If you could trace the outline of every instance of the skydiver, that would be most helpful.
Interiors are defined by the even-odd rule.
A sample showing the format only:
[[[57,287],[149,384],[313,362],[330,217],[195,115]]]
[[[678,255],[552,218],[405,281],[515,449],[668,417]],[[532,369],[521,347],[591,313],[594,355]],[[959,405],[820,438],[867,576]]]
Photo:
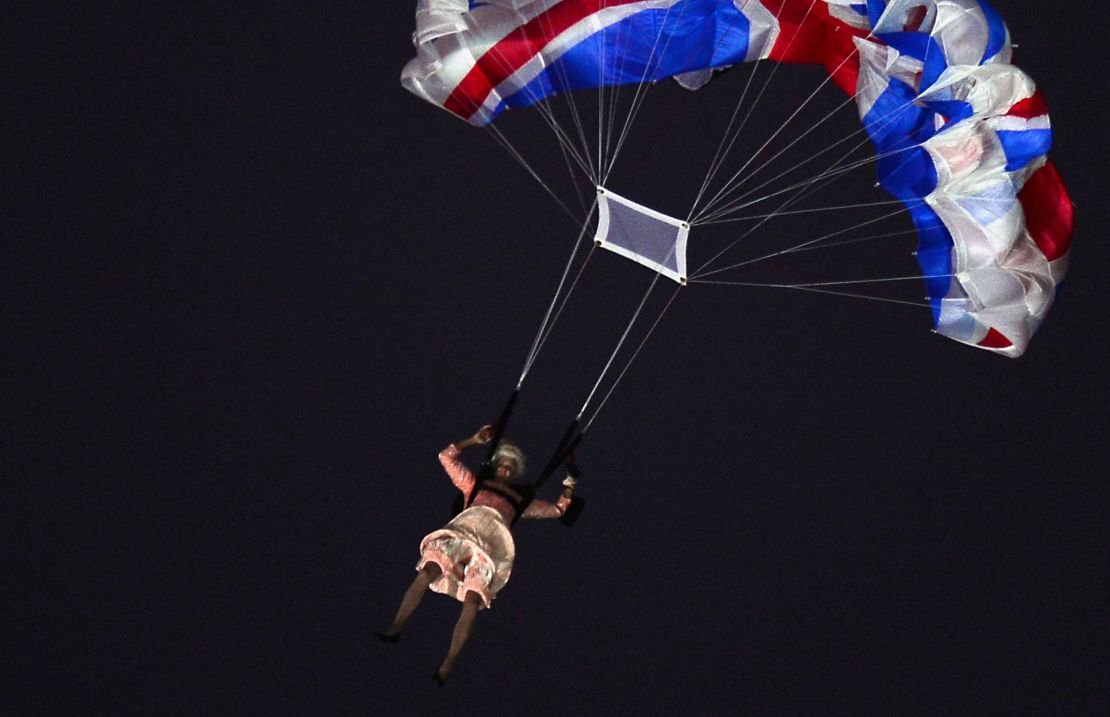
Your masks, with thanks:
[[[526,486],[511,486],[511,481],[524,473],[525,457],[519,447],[502,440],[494,455],[492,476],[481,484],[460,458],[461,452],[471,446],[488,444],[493,434],[493,428],[487,424],[470,437],[449,445],[440,452],[439,460],[453,483],[462,493],[469,506],[442,528],[425,536],[421,543],[421,556],[416,566],[417,576],[405,593],[392,623],[383,631],[374,634],[382,641],[396,643],[404,626],[421,601],[427,589],[455,597],[462,605],[447,654],[432,678],[440,685],[444,684],[470,634],[478,612],[491,606],[492,600],[509,579],[515,555],[515,545],[509,528],[517,516]],[[528,502],[520,518],[560,518],[571,504],[577,470],[573,469],[563,482],[564,490],[555,503],[534,499]]]

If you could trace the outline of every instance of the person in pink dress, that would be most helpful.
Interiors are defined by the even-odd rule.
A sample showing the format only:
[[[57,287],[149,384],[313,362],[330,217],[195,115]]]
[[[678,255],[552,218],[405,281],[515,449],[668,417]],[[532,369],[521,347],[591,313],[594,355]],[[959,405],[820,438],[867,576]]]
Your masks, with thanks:
[[[439,460],[453,483],[462,493],[467,507],[444,527],[426,536],[422,539],[416,577],[406,592],[394,619],[388,628],[375,636],[386,642],[397,642],[402,629],[428,590],[452,596],[463,604],[446,656],[433,677],[440,686],[445,682],[470,634],[478,611],[490,607],[493,599],[509,580],[516,548],[509,528],[517,518],[560,518],[571,504],[576,480],[569,475],[563,482],[564,491],[555,503],[534,498],[527,501],[527,487],[510,484],[524,473],[525,456],[518,447],[506,441],[500,443],[494,455],[492,476],[482,482],[461,460],[460,453],[471,446],[488,444],[493,434],[493,428],[487,425],[468,438],[449,445],[440,452]]]

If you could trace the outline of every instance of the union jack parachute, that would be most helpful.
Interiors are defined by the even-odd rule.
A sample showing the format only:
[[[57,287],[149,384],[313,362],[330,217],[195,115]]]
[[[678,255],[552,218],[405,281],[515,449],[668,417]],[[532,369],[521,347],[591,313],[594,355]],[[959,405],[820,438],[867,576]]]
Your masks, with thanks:
[[[758,60],[821,65],[833,82],[854,99],[863,128],[874,148],[878,182],[911,216],[917,235],[917,257],[936,331],[955,340],[1014,357],[1021,355],[1049,308],[1066,271],[1074,210],[1058,171],[1046,158],[1052,141],[1047,104],[1031,78],[1011,63],[1010,34],[998,13],[985,0],[446,0],[419,0],[414,39],[417,54],[402,71],[402,83],[409,91],[477,126],[489,126],[507,108],[540,105],[556,94],[673,78],[691,90],[707,84],[716,69]],[[685,283],[685,235],[698,226],[648,210],[602,187],[605,174],[591,165],[604,212],[642,211],[642,234],[653,216],[657,235],[674,248],[630,249],[636,237],[599,232],[597,242],[651,267],[669,266],[664,275]]]

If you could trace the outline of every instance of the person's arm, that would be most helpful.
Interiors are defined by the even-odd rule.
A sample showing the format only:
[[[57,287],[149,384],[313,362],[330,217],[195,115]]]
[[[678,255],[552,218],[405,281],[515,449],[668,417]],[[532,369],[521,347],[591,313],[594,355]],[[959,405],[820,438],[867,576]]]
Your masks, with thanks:
[[[460,452],[474,445],[485,445],[491,440],[493,433],[493,428],[489,425],[485,425],[478,430],[475,434],[452,444],[458,448]]]
[[[472,446],[488,443],[492,435],[492,427],[484,426],[471,436],[449,445],[438,454],[441,464],[455,486],[468,497],[473,489],[476,481],[474,473],[464,464],[460,457],[461,451]]]
[[[530,519],[561,518],[570,505],[573,498],[573,491],[576,484],[575,478],[569,476],[563,481],[564,491],[555,503],[534,498],[527,507],[521,517]]]

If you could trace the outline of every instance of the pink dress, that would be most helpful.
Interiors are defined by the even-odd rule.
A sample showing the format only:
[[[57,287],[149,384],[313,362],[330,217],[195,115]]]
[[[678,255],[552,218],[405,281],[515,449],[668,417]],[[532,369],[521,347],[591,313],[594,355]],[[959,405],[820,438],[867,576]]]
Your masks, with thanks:
[[[441,576],[429,586],[433,591],[449,595],[463,602],[468,591],[473,591],[481,597],[485,608],[489,608],[497,593],[509,580],[515,555],[515,546],[509,527],[515,515],[515,509],[508,499],[489,490],[480,490],[470,505],[443,528],[426,535],[421,544],[421,556],[416,568],[420,571],[428,562],[435,562],[441,569]],[[476,476],[461,462],[459,449],[453,443],[439,453],[439,460],[455,486],[469,499],[476,483]],[[523,513],[522,518],[557,518],[563,514],[571,501],[561,496],[556,504],[534,498]]]

